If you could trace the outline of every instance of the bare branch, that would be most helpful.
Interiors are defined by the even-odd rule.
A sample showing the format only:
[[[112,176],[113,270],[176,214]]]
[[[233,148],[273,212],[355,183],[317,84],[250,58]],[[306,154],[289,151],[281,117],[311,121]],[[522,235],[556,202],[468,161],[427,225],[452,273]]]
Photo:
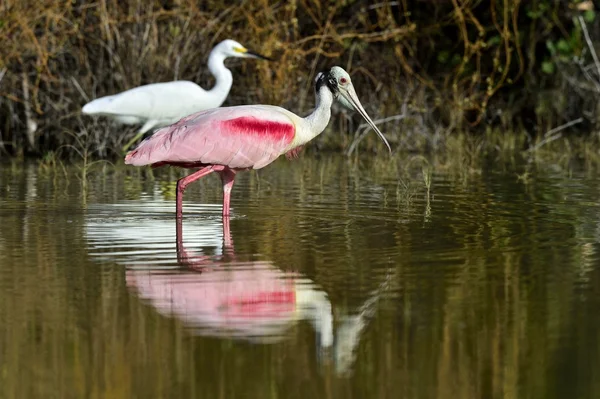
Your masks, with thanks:
[[[561,131],[572,126],[580,123],[583,122],[583,118],[581,117],[554,128],[545,133],[544,136],[546,138],[557,132]]]
[[[598,79],[600,79],[600,60],[599,60],[592,42],[590,37],[584,20],[583,21],[583,16],[579,15],[578,20],[583,31],[585,36],[586,42],[593,58],[594,62],[595,63],[598,75]]]
[[[1,70],[0,71],[0,84],[3,79],[7,71],[7,67],[5,67]]]
[[[37,129],[37,122],[33,119],[31,110],[29,88],[29,81],[27,76],[24,71],[22,74],[22,87],[24,100],[23,102],[26,121],[26,137],[31,149],[34,150],[36,149],[35,142],[35,133]]]
[[[562,137],[561,131],[567,128],[580,123],[583,122],[583,118],[581,117],[574,120],[568,122],[562,125],[552,129],[545,133],[543,140],[534,146],[528,149],[527,152],[534,152],[538,150],[543,146]]]
[[[356,147],[362,140],[367,134],[370,127],[370,125],[364,123],[358,126],[358,130],[363,129],[362,134],[355,139],[348,150],[347,155],[350,156],[354,151]],[[392,121],[404,119],[406,116],[405,112],[401,114],[397,115],[376,120],[373,121],[375,125],[382,124]]]

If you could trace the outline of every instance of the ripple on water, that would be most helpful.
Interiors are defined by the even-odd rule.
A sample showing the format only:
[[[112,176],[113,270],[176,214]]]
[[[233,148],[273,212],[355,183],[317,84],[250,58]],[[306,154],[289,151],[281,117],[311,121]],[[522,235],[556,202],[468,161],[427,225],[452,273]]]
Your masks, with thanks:
[[[120,263],[135,264],[174,265],[176,261],[175,251],[176,245],[176,225],[174,215],[174,203],[146,199],[138,201],[128,201],[115,204],[99,204],[88,207],[85,223],[85,230],[91,255],[106,260],[112,260]],[[220,254],[223,239],[221,217],[221,207],[217,205],[201,204],[185,204],[186,216],[183,233],[187,243],[196,248],[201,246],[204,250]]]
[[[173,181],[168,173],[125,187],[121,170],[101,176],[90,174],[88,197],[78,191],[79,179],[73,179],[66,195],[29,180],[30,187],[4,197],[0,205],[0,319],[6,321],[0,329],[1,348],[8,353],[4,381],[20,387],[44,374],[71,393],[65,381],[93,382],[94,375],[129,393],[147,396],[181,384],[186,386],[174,396],[186,396],[200,390],[219,397],[222,387],[238,389],[229,396],[242,396],[255,385],[268,387],[256,397],[266,397],[274,380],[277,386],[303,389],[297,396],[317,395],[324,380],[330,397],[348,397],[349,388],[358,388],[358,397],[410,392],[413,397],[446,391],[452,397],[488,396],[519,391],[523,396],[547,397],[558,384],[598,397],[592,372],[600,367],[600,356],[589,348],[597,348],[598,265],[600,265],[599,186],[596,178],[534,173],[526,184],[510,173],[485,170],[463,178],[434,173],[429,193],[418,178],[389,179],[396,171],[389,171],[384,178],[369,169],[351,176],[343,159],[339,166],[321,174],[307,163],[281,169],[276,164],[259,181],[241,177],[234,190],[231,232],[235,247],[224,245],[220,188],[217,177],[190,189],[185,198],[183,250],[177,251]],[[330,378],[353,369],[349,379]],[[243,345],[238,340],[279,345]],[[0,180],[0,194],[6,193],[6,180]],[[92,376],[92,381],[72,376]],[[70,195],[87,201],[71,201]]]

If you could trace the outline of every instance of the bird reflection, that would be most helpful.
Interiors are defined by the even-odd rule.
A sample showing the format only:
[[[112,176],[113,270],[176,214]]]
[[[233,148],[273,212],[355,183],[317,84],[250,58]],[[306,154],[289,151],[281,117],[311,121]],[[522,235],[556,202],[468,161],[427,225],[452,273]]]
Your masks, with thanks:
[[[282,271],[269,261],[245,261],[237,259],[231,237],[229,217],[223,217],[223,250],[221,256],[196,255],[185,248],[181,220],[177,220],[176,231],[177,258],[182,270],[130,269],[126,275],[127,285],[136,290],[139,296],[146,300],[162,314],[176,317],[199,334],[246,339],[257,342],[272,342],[280,340],[291,325],[300,320],[309,320],[315,329],[321,349],[327,349],[333,344],[332,317],[331,304],[326,293],[309,280],[295,273]]]
[[[368,323],[375,314],[380,299],[382,295],[389,287],[392,280],[392,273],[388,273],[385,280],[371,293],[366,301],[361,306],[355,314],[342,316],[336,332],[334,351],[334,356],[336,372],[341,375],[348,375],[352,372],[351,368],[355,361],[356,357],[356,349],[360,341],[360,338],[368,325]]]
[[[215,218],[186,221],[185,240],[182,222],[179,218],[174,226],[162,219],[168,215],[158,202],[146,201],[143,206],[146,213],[144,217],[126,207],[117,206],[115,212],[127,217],[106,217],[112,212],[104,207],[86,221],[86,233],[91,249],[91,254],[103,260],[111,259],[127,266],[126,282],[131,291],[161,314],[178,319],[194,334],[250,341],[257,343],[271,343],[281,341],[298,321],[309,321],[315,331],[318,356],[321,362],[334,363],[334,370],[339,375],[349,375],[356,360],[356,349],[376,312],[380,299],[389,286],[390,276],[367,296],[367,300],[351,314],[338,311],[334,320],[334,313],[327,293],[312,281],[299,273],[282,270],[269,260],[261,260],[236,253],[230,229],[230,217],[223,217],[222,224]],[[175,256],[171,250],[173,240],[176,245],[176,267],[172,267]],[[131,209],[140,208],[135,204],[131,204]]]

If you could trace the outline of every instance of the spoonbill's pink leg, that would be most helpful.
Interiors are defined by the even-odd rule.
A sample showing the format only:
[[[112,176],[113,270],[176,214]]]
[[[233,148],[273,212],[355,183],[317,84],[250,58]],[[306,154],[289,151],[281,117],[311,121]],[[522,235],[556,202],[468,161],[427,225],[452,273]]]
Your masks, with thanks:
[[[182,218],[178,217],[176,219],[176,242],[177,258],[179,262],[182,262],[186,257],[187,259],[187,254],[183,245]]]
[[[233,253],[233,243],[230,232],[230,219],[229,215],[227,215],[222,217],[223,225],[223,252],[229,254],[227,255],[232,255]]]
[[[230,198],[231,192],[234,182],[236,172],[233,169],[226,168],[219,172],[222,181],[223,187],[223,217],[229,216],[230,204]]]
[[[183,195],[186,188],[189,184],[215,171],[212,165],[203,168],[183,178],[179,179],[177,183],[176,196],[176,218],[182,218],[182,205]]]

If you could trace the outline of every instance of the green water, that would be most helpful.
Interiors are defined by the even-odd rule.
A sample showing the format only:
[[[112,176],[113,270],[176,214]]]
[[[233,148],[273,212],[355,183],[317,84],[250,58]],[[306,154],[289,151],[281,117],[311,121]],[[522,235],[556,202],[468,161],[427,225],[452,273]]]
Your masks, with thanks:
[[[167,168],[154,170],[96,165],[82,181],[80,167],[50,168],[18,163],[0,164],[0,398],[241,398],[600,398],[600,177],[584,169],[563,170],[554,165],[492,163],[470,171],[439,165],[426,169],[423,162],[352,160],[339,157],[303,158],[294,162],[281,160],[259,172],[241,173],[233,190],[230,240],[224,236],[219,178],[210,176],[189,187],[184,202],[183,241],[177,247],[174,190],[179,171]]]

